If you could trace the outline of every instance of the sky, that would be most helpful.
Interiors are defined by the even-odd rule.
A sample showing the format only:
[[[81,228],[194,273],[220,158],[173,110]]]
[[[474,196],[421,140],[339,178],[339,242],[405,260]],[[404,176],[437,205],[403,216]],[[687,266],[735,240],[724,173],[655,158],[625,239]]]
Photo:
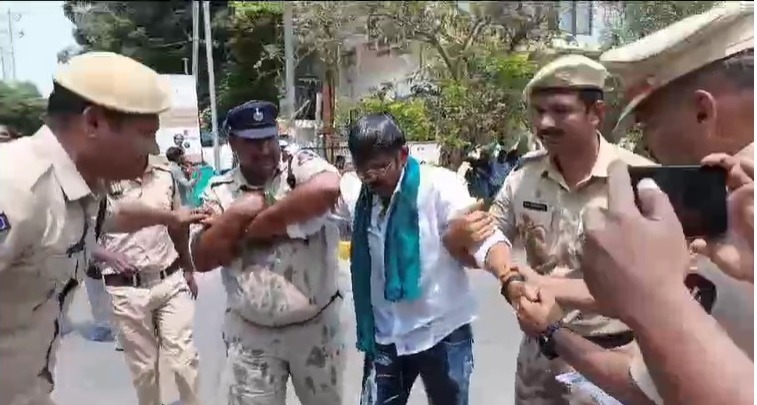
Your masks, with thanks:
[[[47,97],[52,89],[52,77],[57,67],[57,53],[67,47],[76,45],[72,32],[73,24],[65,17],[62,7],[63,1],[0,1],[0,35],[6,36],[8,20],[7,10],[21,14],[20,18],[13,26],[16,33],[23,33],[14,37],[14,43],[16,67],[16,79],[20,81],[28,81],[34,83],[43,96]],[[7,43],[7,38],[3,38],[3,43]]]

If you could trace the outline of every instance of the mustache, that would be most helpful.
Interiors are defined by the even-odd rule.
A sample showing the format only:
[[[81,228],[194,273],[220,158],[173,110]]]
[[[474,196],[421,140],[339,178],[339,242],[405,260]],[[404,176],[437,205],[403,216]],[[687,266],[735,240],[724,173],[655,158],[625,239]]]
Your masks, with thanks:
[[[542,137],[559,136],[563,134],[563,131],[557,130],[542,130],[544,131],[539,131],[537,134],[538,137]]]

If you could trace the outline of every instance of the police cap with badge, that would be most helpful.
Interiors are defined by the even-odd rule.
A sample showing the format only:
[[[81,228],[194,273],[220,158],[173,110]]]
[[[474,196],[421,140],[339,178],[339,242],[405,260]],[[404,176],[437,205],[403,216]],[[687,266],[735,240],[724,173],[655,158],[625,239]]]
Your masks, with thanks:
[[[278,136],[278,125],[276,120],[278,116],[278,109],[272,102],[264,101],[252,100],[231,109],[228,113],[223,126],[224,130],[228,135],[246,139],[257,140],[268,139]]]
[[[228,113],[223,126],[224,130],[228,136],[233,136],[245,139],[258,140],[270,139],[279,136],[279,126],[277,121],[278,115],[278,109],[273,103],[266,101],[252,100],[231,109]],[[289,160],[287,182],[290,188],[294,188],[296,184],[296,180],[291,168],[291,160]]]
[[[598,62],[582,55],[566,55],[557,58],[540,69],[529,82],[524,89],[523,94],[524,101],[528,104],[534,91],[552,89],[573,89],[577,90],[588,89],[604,90],[606,80],[609,74],[605,67]]]

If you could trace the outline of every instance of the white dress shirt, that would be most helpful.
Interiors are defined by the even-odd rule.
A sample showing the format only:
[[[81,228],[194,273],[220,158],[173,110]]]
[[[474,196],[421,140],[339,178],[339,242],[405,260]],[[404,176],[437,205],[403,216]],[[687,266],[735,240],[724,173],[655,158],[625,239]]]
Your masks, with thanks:
[[[475,319],[476,303],[463,265],[453,258],[443,245],[442,237],[450,220],[475,201],[455,173],[443,168],[425,165],[420,165],[421,174],[417,200],[419,217],[421,264],[420,282],[422,294],[418,300],[391,302],[384,298],[384,248],[388,218],[395,201],[393,197],[388,209],[384,210],[378,197],[374,199],[368,236],[371,261],[371,297],[376,323],[376,339],[379,344],[395,344],[398,356],[421,352],[431,348],[456,329]],[[359,190],[354,187],[354,179],[345,177],[342,182],[342,194],[334,215],[352,223]],[[484,260],[486,253],[493,244],[504,241],[509,244],[504,235],[498,232],[478,247],[474,255],[480,266]]]

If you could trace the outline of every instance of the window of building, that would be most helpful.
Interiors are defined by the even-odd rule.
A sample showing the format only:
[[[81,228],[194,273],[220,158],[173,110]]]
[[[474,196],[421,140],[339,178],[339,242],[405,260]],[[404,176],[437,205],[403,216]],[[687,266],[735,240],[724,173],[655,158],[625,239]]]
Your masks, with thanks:
[[[559,28],[563,31],[574,35],[591,35],[593,26],[592,22],[593,16],[593,5],[591,1],[560,1],[560,8]]]

